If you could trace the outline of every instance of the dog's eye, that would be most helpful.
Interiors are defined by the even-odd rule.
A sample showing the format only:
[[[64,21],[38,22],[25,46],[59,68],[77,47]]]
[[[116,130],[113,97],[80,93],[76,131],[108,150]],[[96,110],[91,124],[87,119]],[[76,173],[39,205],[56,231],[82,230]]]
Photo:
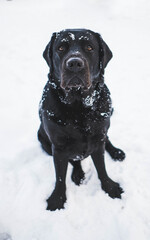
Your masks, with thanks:
[[[59,46],[58,49],[60,52],[64,51],[66,49],[62,46]]]
[[[94,48],[90,45],[86,46],[86,48],[87,51],[92,51],[93,49]]]

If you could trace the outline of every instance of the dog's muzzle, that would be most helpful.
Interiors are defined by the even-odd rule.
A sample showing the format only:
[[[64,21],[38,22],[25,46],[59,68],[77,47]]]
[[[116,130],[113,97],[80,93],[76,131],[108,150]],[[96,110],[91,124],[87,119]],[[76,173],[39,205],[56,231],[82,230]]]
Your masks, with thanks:
[[[72,88],[81,88],[87,90],[91,84],[90,83],[89,74],[89,70],[88,65],[85,59],[80,58],[82,57],[76,56],[72,56],[70,57],[64,61],[63,66],[63,70],[61,87],[67,91],[71,89]]]

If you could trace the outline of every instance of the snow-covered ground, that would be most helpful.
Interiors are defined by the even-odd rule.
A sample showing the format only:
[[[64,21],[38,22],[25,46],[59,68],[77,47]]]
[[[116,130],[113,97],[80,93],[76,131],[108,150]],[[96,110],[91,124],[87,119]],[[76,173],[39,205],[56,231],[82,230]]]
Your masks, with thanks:
[[[150,53],[150,36],[149,32],[150,26],[150,0],[128,0],[124,1],[114,0],[35,0],[16,0],[10,1],[0,0],[0,114],[0,220],[0,240],[80,240],[91,240],[95,239],[106,240],[150,240],[150,148],[149,144],[150,128],[150,113],[149,109],[150,97],[150,73],[149,69]],[[52,212],[46,210],[46,200],[53,189],[55,182],[55,176],[52,158],[46,155],[41,149],[36,137],[39,124],[38,113],[38,104],[42,94],[42,90],[47,80],[48,67],[42,57],[42,53],[52,33],[65,28],[88,28],[100,32],[112,51],[114,56],[108,65],[105,77],[106,82],[112,94],[113,103],[115,110],[111,123],[109,135],[113,143],[123,149],[127,156],[124,162],[113,162],[106,153],[106,164],[109,175],[114,180],[120,182],[125,191],[122,200],[109,198],[101,189],[91,158],[86,159],[83,163],[83,168],[86,173],[87,179],[82,186],[78,187],[70,180],[71,166],[69,167],[67,177],[67,195],[68,199],[64,210]]]

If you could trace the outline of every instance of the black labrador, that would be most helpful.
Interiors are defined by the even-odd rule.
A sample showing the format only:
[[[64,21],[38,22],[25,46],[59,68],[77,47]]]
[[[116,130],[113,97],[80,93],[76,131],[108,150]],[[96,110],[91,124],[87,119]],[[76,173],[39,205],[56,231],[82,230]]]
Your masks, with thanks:
[[[71,178],[76,185],[80,185],[84,179],[85,175],[81,166],[81,161],[91,155],[93,161],[97,171],[98,176],[101,182],[102,189],[112,198],[121,198],[122,189],[119,184],[110,179],[105,169],[104,156],[105,148],[114,160],[122,161],[125,157],[124,151],[114,147],[108,139],[107,132],[110,125],[110,118],[112,114],[112,105],[109,91],[107,87],[104,83],[104,72],[105,68],[112,57],[112,53],[107,45],[99,34],[90,30],[82,29],[67,29],[58,33],[54,33],[43,54],[44,57],[50,69],[48,76],[48,81],[44,89],[39,111],[41,123],[38,133],[38,138],[41,143],[43,149],[49,154],[53,156],[56,174],[56,184],[53,192],[47,201],[48,205],[47,210],[54,210],[63,208],[66,201],[66,186],[65,182],[68,162],[72,163],[73,169]]]

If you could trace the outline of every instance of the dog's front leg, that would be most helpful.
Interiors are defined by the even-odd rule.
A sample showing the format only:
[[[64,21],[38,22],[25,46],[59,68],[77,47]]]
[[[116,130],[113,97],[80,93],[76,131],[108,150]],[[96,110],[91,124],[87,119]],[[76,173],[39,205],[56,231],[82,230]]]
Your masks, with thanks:
[[[57,209],[61,209],[64,208],[64,204],[66,201],[66,182],[65,184],[67,169],[68,163],[68,159],[66,155],[64,154],[63,150],[57,149],[54,146],[53,149],[53,156],[55,169],[56,177],[56,183],[55,188],[53,192],[49,198],[47,199],[48,207],[47,205],[47,210],[49,210],[53,211]]]
[[[109,178],[106,171],[104,159],[105,144],[103,141],[99,147],[99,149],[91,154],[91,156],[93,160],[95,166],[98,174],[98,176],[101,182],[102,188],[106,193],[108,193],[111,198],[121,198],[121,193],[123,193],[123,191],[119,184],[115,182]]]

